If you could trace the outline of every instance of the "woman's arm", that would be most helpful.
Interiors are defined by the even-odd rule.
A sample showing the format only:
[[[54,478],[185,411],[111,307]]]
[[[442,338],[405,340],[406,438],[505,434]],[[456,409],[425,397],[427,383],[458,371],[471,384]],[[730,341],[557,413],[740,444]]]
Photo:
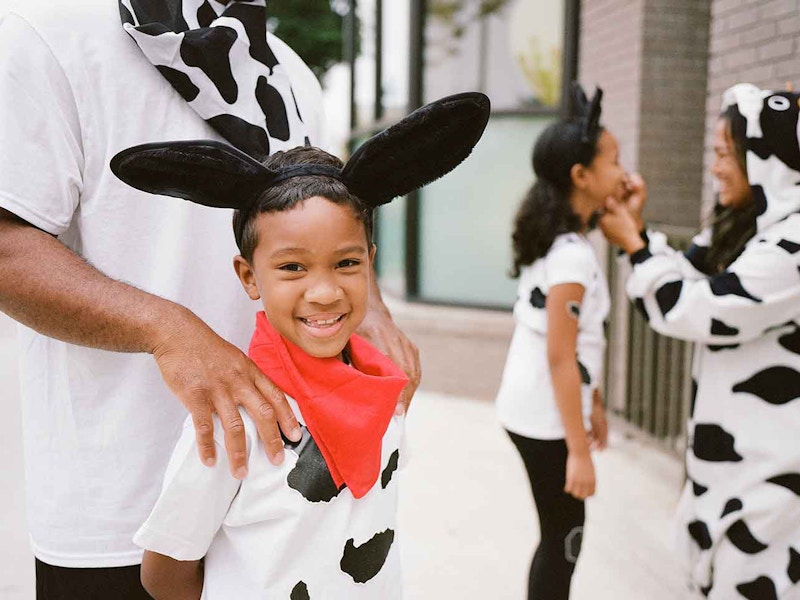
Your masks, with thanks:
[[[145,550],[141,570],[141,581],[147,592],[156,600],[200,600],[203,584],[203,568],[201,560],[179,561],[165,555]]]
[[[583,422],[581,392],[581,380],[577,359],[578,318],[570,308],[573,303],[580,305],[584,294],[584,287],[576,283],[565,283],[552,286],[547,295],[546,305],[547,323],[547,354],[550,374],[556,402],[564,428],[568,454],[565,491],[580,499],[584,499],[594,494],[595,488],[595,474],[590,452],[590,442]]]

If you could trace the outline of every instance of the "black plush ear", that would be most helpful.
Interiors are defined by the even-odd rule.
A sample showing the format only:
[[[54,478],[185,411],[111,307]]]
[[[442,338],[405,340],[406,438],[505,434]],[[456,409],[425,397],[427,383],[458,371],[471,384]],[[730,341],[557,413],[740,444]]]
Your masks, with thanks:
[[[467,158],[479,140],[488,122],[490,111],[490,99],[482,93],[470,92],[446,97],[420,108],[393,126],[377,134],[368,140],[355,152],[342,171],[342,178],[350,190],[366,203],[374,207],[384,204],[396,197],[404,195],[445,175]]]
[[[110,164],[112,172],[120,179],[133,187],[146,192],[180,198],[208,206],[224,208],[241,208],[247,205],[255,192],[262,188],[275,177],[274,173],[246,154],[229,145],[211,140],[195,140],[144,144],[123,150],[113,157]]]
[[[571,81],[572,100],[572,104],[570,108],[570,117],[575,118],[580,118],[584,116],[588,113],[589,101],[581,85],[576,81]]]

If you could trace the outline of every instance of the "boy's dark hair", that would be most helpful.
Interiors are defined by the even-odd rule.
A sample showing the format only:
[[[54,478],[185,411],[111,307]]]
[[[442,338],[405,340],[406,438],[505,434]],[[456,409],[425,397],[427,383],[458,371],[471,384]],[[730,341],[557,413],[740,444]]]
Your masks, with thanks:
[[[255,202],[246,211],[234,210],[233,227],[235,239],[240,253],[248,262],[252,262],[253,254],[258,242],[258,233],[255,223],[257,216],[262,213],[279,212],[289,210],[306,199],[317,196],[323,197],[336,204],[350,206],[356,217],[364,225],[369,245],[372,239],[372,210],[357,197],[349,191],[345,184],[335,178],[322,175],[302,175],[289,178],[261,192]],[[336,157],[316,147],[307,146],[276,152],[263,161],[264,165],[274,170],[290,166],[310,164],[330,166],[340,170],[344,163]]]
[[[519,276],[521,267],[529,264],[546,255],[557,235],[581,230],[581,222],[570,206],[569,198],[572,188],[571,169],[576,164],[590,165],[597,153],[597,145],[602,127],[587,141],[583,141],[583,130],[578,120],[560,120],[548,126],[540,135],[535,144],[532,159],[536,181],[528,191],[519,208],[515,220],[512,238],[513,250],[513,264],[511,276],[515,278]]]

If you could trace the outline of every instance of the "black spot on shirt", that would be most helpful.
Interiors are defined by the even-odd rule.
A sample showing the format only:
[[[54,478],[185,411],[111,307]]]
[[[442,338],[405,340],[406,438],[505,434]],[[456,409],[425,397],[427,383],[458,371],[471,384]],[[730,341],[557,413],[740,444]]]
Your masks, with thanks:
[[[190,77],[181,71],[172,68],[167,66],[159,65],[155,66],[161,74],[184,99],[190,102],[196,98],[200,91],[198,87],[191,81]]]
[[[733,391],[751,394],[773,405],[782,405],[800,397],[800,372],[786,366],[777,366],[768,368],[757,373],[747,380],[734,385]]]
[[[231,114],[221,114],[206,120],[207,122],[238,148],[256,158],[260,160],[267,157],[270,153],[270,144],[265,130]]]
[[[539,309],[544,309],[546,305],[546,296],[539,287],[535,287],[531,292],[530,296],[529,301],[532,307]]]
[[[201,69],[209,78],[217,89],[224,100],[229,104],[235,103],[238,96],[238,86],[232,73],[229,53],[238,36],[237,32],[232,28],[224,26],[214,26],[216,27],[193,30],[186,32],[181,43],[180,54],[186,64]]]
[[[785,473],[766,480],[769,483],[784,487],[798,496],[800,496],[800,473]]]
[[[669,311],[677,304],[683,286],[683,282],[679,280],[679,281],[668,282],[660,287],[656,292],[655,296],[662,315],[666,316]]]
[[[767,199],[763,187],[760,185],[752,185],[751,187],[754,205],[756,209],[756,216],[760,216],[766,213],[767,207]]]
[[[303,439],[296,445],[295,450],[298,454],[298,460],[295,466],[289,473],[287,477],[287,482],[289,486],[297,491],[309,502],[328,502],[338,495],[345,486],[337,488],[319,448],[307,429],[302,427]]]
[[[791,254],[794,254],[800,251],[800,244],[788,240],[782,239],[776,244]]]
[[[685,258],[691,263],[694,268],[703,273],[707,273],[706,261],[709,248],[705,246],[701,246],[693,243],[684,253]]]
[[[768,546],[760,541],[753,535],[744,521],[740,519],[733,523],[725,533],[733,545],[741,551],[748,554],[756,554],[766,549]]]
[[[740,344],[720,344],[718,345],[710,344],[706,346],[710,352],[719,352],[725,350],[730,350],[735,349],[740,347]]]
[[[712,540],[707,525],[702,521],[697,520],[688,524],[688,530],[690,535],[702,550],[706,550],[712,547]]]
[[[717,336],[734,336],[739,333],[739,329],[729,326],[723,322],[719,320],[712,318],[710,333]]]
[[[700,423],[695,425],[693,434],[692,447],[694,455],[699,459],[714,462],[738,462],[742,460],[742,456],[737,453],[734,447],[734,437],[717,424]]]
[[[307,586],[303,581],[299,581],[296,585],[292,590],[290,594],[290,600],[310,600],[310,598]]]
[[[747,292],[742,285],[738,275],[730,271],[726,271],[709,279],[710,289],[714,295],[719,296],[733,295],[752,300],[756,302],[761,302],[761,300]]]
[[[725,517],[725,516],[734,512],[739,511],[743,508],[743,504],[741,500],[737,498],[732,499],[728,500],[721,514],[720,518]]]
[[[578,367],[580,374],[582,384],[587,385],[591,385],[591,377],[587,368],[583,364],[580,360],[576,359]]]
[[[208,27],[218,18],[216,13],[208,1],[209,0],[204,0],[200,7],[197,9],[196,16],[198,23],[200,27]]]
[[[163,0],[131,0],[130,5],[138,19],[139,23],[143,25],[156,22],[163,23],[172,31],[177,32],[182,32],[186,31],[190,28],[183,17],[180,2],[166,2]]]
[[[286,106],[280,93],[272,86],[268,82],[266,77],[262,76],[258,78],[255,92],[258,103],[266,119],[266,128],[269,132],[271,136],[282,141],[287,141],[290,137],[290,130],[287,113]]]
[[[692,385],[690,403],[690,410],[689,415],[692,419],[694,415],[698,390],[698,386],[697,381],[694,377],[691,381]]]
[[[697,497],[701,496],[707,492],[709,488],[698,483],[692,480],[693,495]]]
[[[800,328],[795,327],[794,331],[783,335],[778,338],[778,342],[782,347],[790,352],[797,354],[800,354]]]
[[[368,541],[356,548],[353,537],[347,541],[340,564],[341,570],[349,575],[357,583],[364,583],[376,576],[383,566],[391,548],[394,538],[394,530],[388,529],[375,535]]]
[[[265,7],[255,5],[249,6],[240,1],[231,4],[226,8],[224,14],[238,19],[243,24],[249,43],[249,52],[252,58],[268,67],[271,71],[279,64],[267,41]]]
[[[387,487],[392,478],[395,471],[397,470],[399,461],[399,450],[395,450],[390,457],[385,468],[382,473],[381,478],[381,483],[383,490]]]
[[[800,554],[795,549],[790,547],[789,552],[790,556],[787,571],[787,575],[794,585],[800,581]]]
[[[755,580],[737,585],[736,590],[748,600],[778,600],[776,589],[772,580],[766,576],[760,576]]]

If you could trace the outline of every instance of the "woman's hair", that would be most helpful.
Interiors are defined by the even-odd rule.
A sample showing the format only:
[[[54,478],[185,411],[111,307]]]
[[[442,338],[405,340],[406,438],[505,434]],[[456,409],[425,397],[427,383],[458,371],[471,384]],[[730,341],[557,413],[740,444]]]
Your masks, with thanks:
[[[709,274],[717,274],[725,270],[742,252],[746,243],[756,234],[756,206],[752,202],[742,208],[724,207],[716,202],[711,219],[712,236],[710,245],[705,257],[703,270]],[[746,121],[739,111],[737,105],[731,105],[719,116],[727,125],[737,161],[743,172],[747,175],[745,142],[746,140]]]
[[[536,181],[526,194],[517,212],[512,238],[513,250],[513,264],[511,276],[515,278],[519,276],[521,267],[529,264],[546,255],[557,235],[581,230],[581,219],[572,210],[569,199],[572,188],[571,168],[576,164],[590,165],[597,153],[597,144],[601,128],[594,138],[584,142],[580,122],[561,120],[550,125],[544,130],[535,143],[532,160]]]
[[[280,212],[288,210],[309,198],[320,196],[336,204],[349,206],[358,220],[364,225],[368,243],[372,241],[372,210],[346,188],[344,183],[332,177],[321,175],[301,175],[289,178],[261,192],[251,207],[244,211],[234,210],[233,221],[234,236],[240,253],[248,262],[252,261],[254,251],[258,243],[257,216],[262,213]],[[338,158],[318,148],[312,147],[299,147],[284,151],[280,151],[270,156],[264,161],[264,165],[274,170],[297,165],[311,164],[328,166],[341,169],[343,164]]]

